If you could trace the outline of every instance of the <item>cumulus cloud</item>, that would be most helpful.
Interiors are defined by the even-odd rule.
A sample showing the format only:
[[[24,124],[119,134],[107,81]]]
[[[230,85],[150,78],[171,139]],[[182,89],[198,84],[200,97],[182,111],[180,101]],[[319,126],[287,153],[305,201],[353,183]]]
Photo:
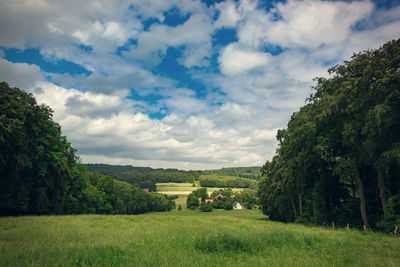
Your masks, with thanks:
[[[178,1],[120,0],[117,4],[109,1],[84,2],[68,1],[16,1],[6,0],[0,3],[0,79],[33,93],[40,103],[45,103],[54,109],[54,119],[61,124],[63,132],[77,149],[84,162],[94,162],[188,169],[206,169],[233,166],[261,165],[275,153],[277,130],[285,126],[292,113],[300,107],[311,92],[312,78],[327,75],[326,69],[349,58],[353,52],[378,47],[385,42],[400,36],[400,19],[399,6],[388,9],[376,9],[371,1],[343,1],[291,0],[275,4],[269,9],[262,8],[262,1],[225,1],[208,6],[200,1]],[[7,48],[38,48],[44,59],[56,63],[61,59],[71,61],[84,67],[92,73],[76,75],[45,72],[34,64],[14,63],[4,59]],[[174,60],[185,70],[172,76],[158,74],[158,64],[164,60],[169,48],[178,49],[182,54]],[[237,40],[230,44],[216,43],[211,37],[223,27],[237,31]],[[170,10],[187,19],[174,26],[165,24]],[[179,78],[183,75],[204,85],[204,91],[200,92]],[[162,116],[152,117],[152,112]],[[146,26],[147,20],[153,23]]]
[[[235,44],[230,44],[223,50],[219,58],[220,67],[222,72],[227,75],[233,75],[237,74],[265,65],[269,62],[270,56],[265,53],[248,50],[241,49]]]
[[[244,137],[240,129],[220,129],[219,125],[211,120],[209,115],[194,115],[187,117],[171,114],[160,120],[153,120],[143,113],[135,111],[123,97],[112,97],[100,94],[94,94],[71,89],[67,89],[45,82],[39,83],[42,92],[34,94],[40,103],[45,103],[53,108],[55,112],[54,117],[63,127],[63,132],[78,149],[78,154],[82,155],[84,160],[101,158],[116,162],[112,158],[123,159],[127,162],[165,162],[171,162],[180,162],[184,168],[194,168],[221,167],[233,162],[242,165],[257,163],[261,164],[264,157],[255,152],[248,153],[248,147],[258,147],[253,143],[265,141],[261,136],[266,135],[261,132],[254,136]],[[243,116],[238,105],[228,104],[212,113],[216,116],[223,117],[228,120],[231,115],[226,109],[231,109],[238,115]],[[102,156],[96,155],[99,152]]]
[[[236,4],[232,1],[228,1],[219,3],[215,5],[217,10],[220,12],[218,19],[214,24],[214,28],[229,27],[234,28],[239,20],[241,16],[236,7]]]
[[[199,12],[191,15],[189,19],[182,25],[174,27],[158,24],[151,26],[150,31],[145,31],[140,34],[139,33],[137,46],[132,46],[130,52],[124,52],[124,55],[132,59],[141,60],[148,65],[155,66],[159,64],[166,53],[168,47],[176,47],[185,46],[187,51],[183,59],[179,60],[183,65],[189,68],[195,66],[204,66],[204,58],[210,55],[211,43],[211,34],[213,30],[208,14]]]
[[[267,42],[285,47],[297,47],[316,48],[321,45],[341,42],[349,36],[356,22],[370,15],[373,9],[373,4],[368,1],[358,1],[349,3],[345,2],[334,2],[313,0],[299,1],[290,0],[286,3],[278,3],[275,8],[270,13],[266,14],[259,13],[255,16],[249,16],[246,20],[239,33],[240,40],[248,45],[256,47],[261,43]],[[276,21],[276,17],[281,18]]]
[[[18,87],[22,89],[27,89],[35,85],[40,81],[41,81],[43,76],[38,66],[24,63],[12,63],[6,60],[0,58],[0,81],[7,81],[10,85]]]

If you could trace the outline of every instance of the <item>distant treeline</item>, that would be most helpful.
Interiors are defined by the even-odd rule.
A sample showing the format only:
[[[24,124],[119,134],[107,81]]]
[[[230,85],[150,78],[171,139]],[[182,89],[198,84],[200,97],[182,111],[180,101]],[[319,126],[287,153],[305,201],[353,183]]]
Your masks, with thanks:
[[[90,171],[94,171],[111,177],[118,180],[124,181],[131,184],[141,188],[146,188],[152,191],[156,191],[156,183],[160,182],[161,183],[173,182],[178,183],[188,182],[192,183],[199,178],[200,172],[198,171],[185,171],[174,169],[155,169],[148,167],[134,167],[129,165],[125,166],[116,165],[100,164],[86,164],[87,169]]]
[[[264,212],[272,219],[288,222],[296,221],[305,223],[347,225],[393,231],[396,227],[400,228],[400,40],[388,42],[377,50],[362,52],[354,55],[351,61],[345,61],[343,65],[337,65],[329,70],[330,78],[317,78],[314,92],[299,111],[293,114],[286,129],[278,130],[277,139],[279,144],[276,155],[262,167],[265,177],[259,184],[259,193]]]
[[[160,194],[143,192],[143,190],[124,182],[114,180],[108,176],[87,172],[84,166],[78,162],[75,151],[65,137],[61,135],[61,127],[52,118],[52,111],[48,106],[38,105],[32,95],[17,88],[11,88],[3,81],[0,86],[0,216],[9,215],[38,214],[76,214],[83,213],[124,214],[135,214],[150,211],[163,211],[170,210],[175,204],[165,196]]]
[[[202,174],[222,175],[223,176],[233,176],[251,179],[258,180],[262,177],[261,172],[261,167],[257,166],[255,167],[235,167],[218,169],[214,170],[210,170],[202,171]]]
[[[123,166],[119,165],[97,164],[86,164],[86,166],[89,171],[96,172],[106,175],[118,180],[124,181],[141,188],[146,188],[152,191],[156,191],[156,183],[162,183],[173,182],[178,183],[200,181],[202,186],[213,187],[234,187],[247,188],[252,186],[256,183],[254,180],[258,180],[261,176],[261,167],[248,167],[226,168],[216,170],[196,171],[186,171],[175,169],[155,169],[148,167],[134,167],[129,165]],[[252,181],[247,179],[253,179]]]
[[[231,176],[213,175],[204,175],[200,176],[200,185],[203,187],[221,187],[240,188],[255,188],[257,184],[257,181],[249,179]]]

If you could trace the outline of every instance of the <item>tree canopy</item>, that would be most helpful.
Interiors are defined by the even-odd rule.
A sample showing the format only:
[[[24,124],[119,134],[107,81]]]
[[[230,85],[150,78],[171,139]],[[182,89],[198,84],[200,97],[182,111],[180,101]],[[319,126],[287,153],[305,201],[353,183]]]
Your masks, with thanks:
[[[386,204],[398,201],[400,192],[400,39],[386,43],[377,50],[364,51],[353,55],[352,59],[329,69],[330,78],[317,78],[313,93],[302,108],[293,114],[286,129],[277,131],[279,146],[272,161],[267,161],[261,170],[265,176],[259,185],[259,193],[264,213],[277,220],[286,221],[300,220],[320,224],[329,224],[333,222],[340,225],[351,224],[357,226],[374,227],[388,229],[394,227],[394,223],[400,216],[400,211],[389,210]],[[392,223],[388,223],[389,217],[389,212]]]
[[[135,214],[150,211],[162,211],[171,210],[175,203],[164,195],[153,193],[148,193],[127,183],[114,180],[108,176],[87,172],[85,166],[79,163],[75,151],[62,133],[60,125],[52,120],[52,110],[47,106],[37,104],[33,96],[17,88],[12,88],[3,81],[0,86],[0,215],[43,214],[111,213]]]

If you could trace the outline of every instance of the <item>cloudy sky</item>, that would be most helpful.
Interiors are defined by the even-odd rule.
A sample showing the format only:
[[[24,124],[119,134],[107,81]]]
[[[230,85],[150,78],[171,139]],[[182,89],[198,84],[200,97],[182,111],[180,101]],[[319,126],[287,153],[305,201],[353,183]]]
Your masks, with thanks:
[[[327,76],[327,69],[350,58],[353,52],[377,48],[385,42],[400,37],[400,2],[395,0],[357,1],[320,1],[316,0],[260,1],[123,0],[113,1],[1,0],[0,8],[0,79],[34,94],[38,102],[48,104],[54,111],[54,119],[62,125],[63,133],[77,150],[83,162],[118,164],[131,164],[135,166],[168,167],[183,169],[209,169],[232,166],[253,166],[262,164],[274,155],[276,147],[275,137],[277,129],[285,127],[292,113],[304,104],[304,100],[311,92],[314,77]]]

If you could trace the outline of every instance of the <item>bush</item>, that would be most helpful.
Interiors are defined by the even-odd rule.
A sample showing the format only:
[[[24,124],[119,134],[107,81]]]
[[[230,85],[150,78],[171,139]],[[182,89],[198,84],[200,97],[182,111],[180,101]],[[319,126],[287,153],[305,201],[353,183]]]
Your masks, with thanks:
[[[377,226],[382,230],[386,232],[392,232],[396,226],[400,228],[400,194],[397,194],[388,199],[386,207],[386,212],[387,216],[386,220],[383,220],[377,223]]]
[[[199,208],[201,210],[199,211],[206,212],[211,212],[213,209],[212,205],[210,204],[212,203],[209,203],[205,204],[207,203],[202,203]]]
[[[199,199],[193,194],[189,194],[189,195],[187,199],[187,208],[192,210],[196,209],[199,205]]]
[[[233,205],[229,202],[225,202],[227,203],[224,203],[223,208],[226,210],[232,210],[233,209]]]
[[[298,216],[295,221],[296,224],[311,225],[311,224],[305,217],[299,216]]]

